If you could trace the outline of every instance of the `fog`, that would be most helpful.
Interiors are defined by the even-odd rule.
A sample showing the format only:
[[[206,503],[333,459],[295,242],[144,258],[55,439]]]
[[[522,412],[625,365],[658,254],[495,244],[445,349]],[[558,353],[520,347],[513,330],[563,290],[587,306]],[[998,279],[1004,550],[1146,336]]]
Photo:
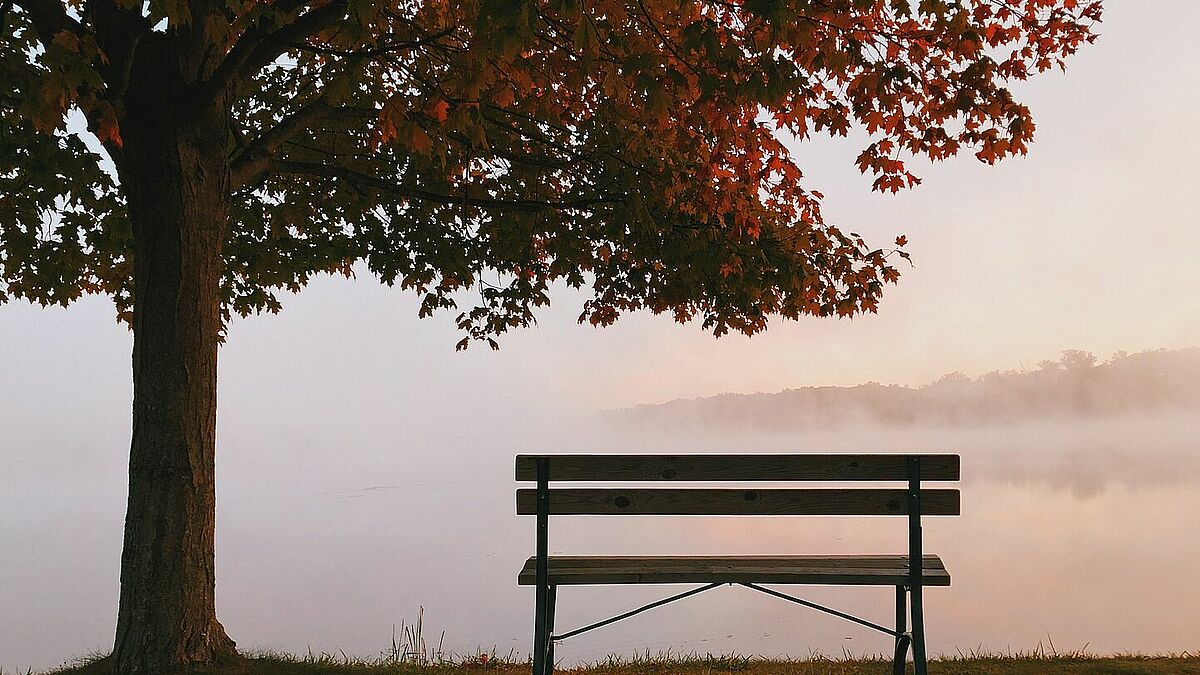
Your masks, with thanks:
[[[804,387],[772,393],[728,394],[629,407],[611,412],[615,422],[635,424],[645,428],[678,428],[751,432],[837,430],[866,427],[885,429],[932,427],[960,428],[1051,422],[1092,422],[1184,413],[1200,409],[1200,348],[1174,350],[1163,349],[1131,354],[1122,351],[1103,361],[1088,351],[1066,350],[1058,359],[1046,359],[1033,368],[994,371],[972,378],[958,371],[919,387],[870,383],[853,386]]]
[[[1077,415],[989,424],[805,429],[699,426],[667,421],[633,424],[587,394],[586,382],[564,382],[556,363],[544,363],[533,332],[508,351],[453,354],[448,327],[410,321],[409,345],[447,339],[445,351],[400,348],[393,334],[370,326],[397,320],[406,307],[381,310],[383,289],[330,283],[313,291],[323,310],[240,324],[222,355],[218,476],[218,610],[241,648],[376,655],[390,644],[393,626],[413,620],[424,606],[426,639],[454,652],[529,650],[533,593],[515,584],[515,574],[534,546],[532,519],[514,515],[513,456],[518,452],[853,452],[951,451],[963,454],[963,517],[929,519],[926,549],[944,556],[954,586],[928,591],[929,640],[933,653],[980,647],[1029,649],[1049,639],[1059,648],[1149,652],[1196,649],[1194,626],[1200,625],[1200,590],[1189,579],[1200,566],[1200,544],[1194,515],[1200,508],[1200,437],[1194,407],[1169,406],[1114,416]],[[13,397],[4,409],[3,483],[0,487],[0,667],[41,669],[110,645],[115,613],[128,440],[127,333],[101,326],[102,302],[74,313],[45,312],[38,329],[6,336],[18,357],[4,373],[8,388],[26,382],[28,395]],[[748,592],[724,588],[566,642],[557,653],[568,663],[643,650],[785,655],[887,652],[886,640],[844,622]],[[551,551],[558,553],[864,553],[904,551],[905,523],[889,518],[562,518],[551,521]],[[676,588],[567,588],[560,594],[559,626],[572,628],[674,592]],[[804,588],[801,595],[885,622],[890,616],[890,590]],[[376,313],[322,301],[363,297]],[[97,339],[75,342],[70,327],[85,326]],[[536,368],[481,368],[491,358]]]
[[[583,297],[556,289],[537,327],[504,337],[500,353],[477,348],[457,355],[451,316],[417,321],[414,300],[370,281],[317,279],[278,316],[234,321],[221,353],[218,436],[217,598],[219,615],[242,649],[338,651],[369,657],[388,647],[394,626],[425,609],[426,638],[454,651],[529,649],[533,592],[515,585],[516,572],[533,547],[533,523],[514,515],[513,456],[518,452],[954,451],[963,454],[963,515],[927,523],[928,550],[943,555],[954,582],[927,595],[928,636],[933,653],[979,647],[1029,649],[1041,642],[1102,652],[1196,650],[1200,616],[1199,443],[1194,373],[1176,363],[1125,406],[1128,380],[1097,384],[1095,406],[1080,409],[1069,388],[1041,387],[1007,400],[975,395],[974,382],[988,373],[1012,374],[987,382],[1020,384],[1066,350],[1084,350],[1107,362],[1115,353],[1200,347],[1200,294],[1194,293],[1200,214],[1193,202],[1200,82],[1199,2],[1108,2],[1101,40],[1072,60],[1071,68],[1013,89],[1034,110],[1039,132],[1029,156],[988,168],[969,157],[915,168],[926,183],[898,196],[868,195],[870,181],[853,166],[863,137],[798,146],[809,187],[825,193],[825,219],[878,243],[906,233],[914,261],[874,315],[843,321],[776,322],[759,337],[713,337],[665,318],[637,313],[602,331],[574,323]],[[65,311],[14,304],[0,308],[0,669],[48,668],[74,656],[110,647],[114,628],[130,422],[130,335],[114,323],[111,303],[92,297]],[[780,655],[886,652],[886,642],[849,624],[762,596],[723,588],[566,642],[556,653],[569,663],[643,649]],[[551,550],[580,553],[752,553],[901,551],[906,531],[893,518],[558,519],[551,523]],[[837,424],[803,406],[729,408],[729,418],[670,416],[638,421],[618,413],[633,406],[716,395],[772,392],[865,384],[902,415],[833,404]],[[566,629],[671,593],[672,588],[569,588],[560,595],[559,620]],[[806,597],[886,622],[891,615],[890,589],[797,589]],[[923,394],[964,407],[922,408]],[[958,370],[966,375],[921,389]]]

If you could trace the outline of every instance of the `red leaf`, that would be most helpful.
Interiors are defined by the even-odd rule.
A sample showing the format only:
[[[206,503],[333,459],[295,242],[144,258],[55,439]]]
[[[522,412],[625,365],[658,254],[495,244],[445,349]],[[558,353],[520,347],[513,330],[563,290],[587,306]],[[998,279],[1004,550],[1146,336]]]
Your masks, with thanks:
[[[440,123],[446,122],[448,118],[449,104],[444,99],[438,98],[433,101],[426,107],[425,111],[427,115]]]

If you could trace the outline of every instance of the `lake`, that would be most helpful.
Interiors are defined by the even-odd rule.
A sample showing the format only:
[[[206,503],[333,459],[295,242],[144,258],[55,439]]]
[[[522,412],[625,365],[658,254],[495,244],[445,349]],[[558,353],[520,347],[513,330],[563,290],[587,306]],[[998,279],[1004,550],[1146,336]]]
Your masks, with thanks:
[[[397,420],[395,438],[357,432],[351,419],[320,435],[301,435],[281,412],[263,419],[250,412],[223,413],[219,455],[218,606],[223,623],[242,648],[375,656],[424,608],[424,638],[448,652],[528,652],[532,621],[532,588],[516,586],[515,573],[533,549],[533,518],[514,516],[513,455],[519,452],[904,452],[961,452],[963,516],[926,519],[926,551],[942,555],[953,577],[953,587],[927,590],[927,625],[930,653],[1084,648],[1101,653],[1182,651],[1200,648],[1200,525],[1200,432],[1191,414],[964,429],[869,430],[748,436],[632,428],[609,416],[561,410],[520,418],[498,409],[458,425],[420,426]],[[0,668],[49,668],[70,657],[109,648],[114,621],[124,497],[120,446],[72,463],[92,479],[60,480],[61,460],[27,460],[0,490],[0,608]],[[891,649],[887,638],[853,624],[748,591],[726,586],[565,642],[556,654],[567,663],[651,651],[807,656],[882,653]],[[552,553],[642,554],[903,553],[906,521],[896,518],[639,518],[561,517],[550,519]],[[682,590],[682,586],[567,588],[559,592],[559,629],[582,625]],[[892,589],[791,587],[796,594],[886,624],[892,617]]]

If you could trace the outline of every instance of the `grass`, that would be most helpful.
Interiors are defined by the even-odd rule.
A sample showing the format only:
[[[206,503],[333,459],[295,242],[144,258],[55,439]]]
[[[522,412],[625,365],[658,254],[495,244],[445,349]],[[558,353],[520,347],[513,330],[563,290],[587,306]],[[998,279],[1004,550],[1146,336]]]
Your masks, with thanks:
[[[343,655],[311,654],[300,657],[282,654],[254,654],[219,664],[185,671],[191,675],[522,675],[529,673],[528,661],[491,654],[479,654],[466,657],[413,658],[395,661],[387,655],[371,660],[352,659]],[[930,675],[1200,675],[1200,655],[1184,654],[1148,656],[1144,655],[1097,656],[1085,653],[1055,654],[1039,651],[1009,654],[972,653],[934,659],[930,664]],[[891,663],[884,658],[853,658],[831,659],[818,656],[794,660],[772,660],[738,656],[677,656],[666,654],[636,656],[631,658],[611,657],[602,661],[556,672],[574,675],[647,675],[651,674],[714,675],[728,673],[751,675],[891,675]],[[55,671],[52,675],[112,675],[108,658],[93,658]]]
[[[402,624],[398,633],[394,630],[390,647],[374,659],[351,658],[343,654],[308,654],[301,656],[277,653],[252,653],[209,666],[191,668],[182,672],[188,675],[527,675],[531,664],[515,654],[478,653],[464,657],[443,652],[441,641],[432,649],[423,638],[423,607],[414,624]],[[1002,654],[979,650],[936,658],[929,663],[932,675],[1200,675],[1200,653],[1100,656],[1081,650],[1060,653],[1050,641],[1048,648],[1040,645],[1032,651]],[[829,658],[816,654],[802,659],[771,659],[733,655],[722,656],[647,653],[630,657],[612,656],[597,662],[556,670],[565,675],[714,675],[732,673],[748,675],[891,675],[891,660],[884,656]],[[105,655],[93,655],[54,671],[47,675],[113,675],[110,661]]]

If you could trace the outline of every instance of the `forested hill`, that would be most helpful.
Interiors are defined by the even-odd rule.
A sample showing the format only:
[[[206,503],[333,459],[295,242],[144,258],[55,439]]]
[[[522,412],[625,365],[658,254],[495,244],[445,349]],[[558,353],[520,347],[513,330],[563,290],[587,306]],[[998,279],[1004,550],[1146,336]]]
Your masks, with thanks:
[[[630,407],[612,413],[632,423],[730,430],[817,430],[861,426],[891,427],[970,426],[1020,422],[1047,421],[1054,418],[1091,418],[1200,410],[1200,348],[1117,354],[1105,362],[1081,350],[1064,352],[1059,360],[1041,362],[1036,369],[991,372],[976,378],[953,372],[927,385],[916,387],[870,383],[854,386],[803,387],[774,393],[730,394]]]

